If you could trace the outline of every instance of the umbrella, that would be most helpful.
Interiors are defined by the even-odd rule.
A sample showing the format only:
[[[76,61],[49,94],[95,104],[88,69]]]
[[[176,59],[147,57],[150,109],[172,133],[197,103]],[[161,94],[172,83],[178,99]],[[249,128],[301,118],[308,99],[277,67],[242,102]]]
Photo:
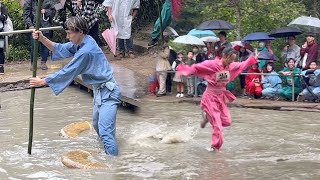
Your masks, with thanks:
[[[111,29],[106,29],[102,34],[103,37],[107,43],[110,48],[111,51],[115,56],[116,52],[116,39],[118,32],[115,28],[109,28]]]
[[[260,52],[258,56],[258,59],[261,60],[270,60],[277,61],[278,59],[276,56],[266,51],[262,51],[264,52]]]
[[[195,36],[196,37],[201,38],[205,37],[212,36],[216,37],[216,34],[213,32],[209,30],[202,30],[192,29],[187,35]]]
[[[173,42],[178,43],[184,44],[197,45],[205,46],[204,42],[202,41],[198,38],[194,36],[186,35],[182,35],[184,36],[180,36],[176,38],[175,38]]]
[[[228,22],[223,20],[215,19],[212,20],[203,22],[195,29],[204,30],[229,30],[234,29],[234,26]]]
[[[275,38],[269,36],[268,33],[262,32],[254,32],[256,33],[251,33],[245,36],[242,40],[243,41],[259,41],[270,40],[274,40]]]
[[[218,37],[212,36],[206,36],[208,37],[204,37],[200,38],[201,41],[206,42],[210,42],[214,43],[220,40]]]
[[[295,19],[288,24],[288,26],[293,27],[299,28],[301,30],[307,32],[311,32],[315,33],[319,31],[320,31],[320,19],[313,17],[309,16],[302,16]]]
[[[287,37],[292,36],[294,36],[302,34],[302,33],[298,28],[292,27],[283,27],[285,28],[281,28],[273,30],[269,33],[269,35],[270,37],[279,38]]]
[[[232,42],[231,43],[231,44],[234,49],[238,51],[240,51],[240,48],[243,47],[246,49],[252,51],[250,52],[254,52],[254,49],[250,44],[239,41],[234,41]]]

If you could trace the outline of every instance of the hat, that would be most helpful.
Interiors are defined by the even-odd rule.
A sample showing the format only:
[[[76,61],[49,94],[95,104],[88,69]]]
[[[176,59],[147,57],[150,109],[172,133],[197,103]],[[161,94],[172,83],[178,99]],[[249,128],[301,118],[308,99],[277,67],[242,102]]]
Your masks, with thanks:
[[[315,37],[316,35],[317,34],[313,32],[309,32],[305,35],[308,36]]]

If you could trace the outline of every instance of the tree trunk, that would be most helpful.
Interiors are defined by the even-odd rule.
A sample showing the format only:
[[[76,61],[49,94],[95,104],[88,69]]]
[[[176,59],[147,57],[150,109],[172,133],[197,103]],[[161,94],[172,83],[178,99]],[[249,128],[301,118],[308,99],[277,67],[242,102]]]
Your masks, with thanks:
[[[318,0],[313,0],[313,13],[312,13],[314,17],[319,17],[318,14]]]
[[[237,40],[240,40],[241,38],[241,9],[240,5],[241,5],[239,0],[229,0],[228,4],[229,3],[234,9],[236,14],[236,26]]]

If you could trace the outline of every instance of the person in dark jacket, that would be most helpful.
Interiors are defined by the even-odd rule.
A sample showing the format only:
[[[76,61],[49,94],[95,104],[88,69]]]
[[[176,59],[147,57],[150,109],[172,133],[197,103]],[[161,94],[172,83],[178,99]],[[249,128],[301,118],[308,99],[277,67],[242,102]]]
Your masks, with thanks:
[[[4,36],[0,36],[0,75],[3,75],[4,73],[4,63],[5,59],[4,48],[5,40]],[[3,32],[4,26],[8,17],[8,13],[6,8],[4,4],[1,1],[0,4],[0,32]]]
[[[38,3],[37,0],[26,0],[23,7],[23,16],[26,27],[27,28],[31,29],[35,29],[36,19],[36,15]],[[55,8],[54,7],[54,2],[50,0],[43,0],[42,8],[41,13],[41,18],[40,27],[42,28],[49,27],[53,26],[53,17],[55,16],[56,12]],[[46,64],[47,60],[49,56],[49,51],[45,46],[41,44],[40,46],[41,62],[41,66],[40,66],[42,70],[47,70],[48,68]],[[43,34],[49,39],[53,37],[53,32],[51,31],[44,31]],[[32,70],[33,66],[32,67],[33,57],[33,49],[34,44],[31,36],[32,46],[30,54],[31,52],[31,66],[30,70]]]
[[[318,56],[318,45],[315,41],[315,34],[313,33],[308,33],[307,38],[306,36],[306,41],[305,43],[300,50],[300,54],[302,59],[302,66],[303,70],[309,69],[311,63],[313,62],[317,62]]]

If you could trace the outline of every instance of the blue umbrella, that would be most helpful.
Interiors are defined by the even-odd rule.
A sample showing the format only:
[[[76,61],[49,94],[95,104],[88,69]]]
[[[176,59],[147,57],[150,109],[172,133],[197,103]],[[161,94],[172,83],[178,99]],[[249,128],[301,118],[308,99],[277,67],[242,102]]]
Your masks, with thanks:
[[[187,35],[195,36],[196,37],[201,38],[211,36],[217,37],[216,35],[213,31],[207,30],[202,30],[192,29]]]
[[[251,33],[245,36],[242,40],[243,42],[246,41],[259,41],[270,40],[274,40],[275,38],[269,36],[268,33],[262,32],[254,32],[256,33]]]

